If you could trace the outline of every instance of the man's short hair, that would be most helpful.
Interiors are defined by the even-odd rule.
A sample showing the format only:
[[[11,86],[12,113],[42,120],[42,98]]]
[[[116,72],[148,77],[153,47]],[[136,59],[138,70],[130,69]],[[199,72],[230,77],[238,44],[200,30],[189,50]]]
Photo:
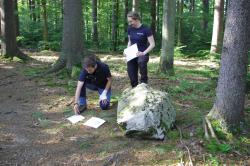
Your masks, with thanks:
[[[134,20],[141,20],[139,13],[135,11],[130,11],[129,13],[128,11],[127,17],[130,17]]]
[[[97,63],[97,59],[95,55],[89,55],[91,56],[86,56],[83,60],[83,65],[84,69],[86,66],[87,68],[90,67],[95,67]]]

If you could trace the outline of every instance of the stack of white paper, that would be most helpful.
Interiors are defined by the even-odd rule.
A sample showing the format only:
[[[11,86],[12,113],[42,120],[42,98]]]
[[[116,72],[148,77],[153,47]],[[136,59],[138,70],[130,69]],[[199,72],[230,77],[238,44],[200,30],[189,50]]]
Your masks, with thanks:
[[[124,53],[126,56],[126,58],[127,62],[137,57],[137,55],[136,55],[138,51],[138,49],[137,44],[134,44],[129,47],[125,49],[124,48]]]
[[[95,117],[90,118],[88,121],[87,120],[84,124],[84,125],[95,128],[97,128],[102,125],[105,121],[105,120]]]
[[[66,118],[73,124],[74,124],[78,122],[83,120],[84,119],[86,118],[81,115],[73,115],[73,116]]]

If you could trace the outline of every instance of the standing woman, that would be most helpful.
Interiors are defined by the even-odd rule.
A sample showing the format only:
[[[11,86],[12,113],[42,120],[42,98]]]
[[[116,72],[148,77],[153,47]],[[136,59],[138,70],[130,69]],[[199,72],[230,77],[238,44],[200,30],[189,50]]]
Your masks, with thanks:
[[[151,29],[141,23],[139,14],[134,11],[132,11],[127,14],[127,19],[129,24],[128,33],[128,47],[136,43],[138,48],[137,58],[131,60],[127,62],[127,69],[128,75],[130,79],[131,86],[134,87],[138,85],[138,68],[141,76],[140,83],[148,83],[147,66],[148,60],[149,62],[149,52],[155,47],[155,43],[153,35]]]

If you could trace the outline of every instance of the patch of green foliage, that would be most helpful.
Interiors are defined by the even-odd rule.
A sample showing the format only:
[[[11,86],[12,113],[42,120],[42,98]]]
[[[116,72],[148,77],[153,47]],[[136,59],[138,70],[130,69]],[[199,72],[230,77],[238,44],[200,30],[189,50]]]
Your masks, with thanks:
[[[229,153],[232,149],[231,145],[227,144],[220,144],[215,141],[217,140],[212,139],[211,141],[207,142],[207,144],[205,146],[208,151],[214,154],[217,153]]]

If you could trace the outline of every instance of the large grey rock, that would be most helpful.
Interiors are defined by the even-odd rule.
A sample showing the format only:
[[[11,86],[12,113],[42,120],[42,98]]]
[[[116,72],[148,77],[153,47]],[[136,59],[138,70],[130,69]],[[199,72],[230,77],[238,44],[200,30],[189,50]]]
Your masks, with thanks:
[[[125,134],[129,136],[135,137],[159,139],[164,139],[166,131],[171,128],[175,120],[176,114],[173,106],[172,105],[168,95],[166,92],[155,90],[147,85],[143,83],[132,89],[127,89],[123,92],[121,97],[118,102],[117,117],[117,121],[120,126],[125,130]]]

